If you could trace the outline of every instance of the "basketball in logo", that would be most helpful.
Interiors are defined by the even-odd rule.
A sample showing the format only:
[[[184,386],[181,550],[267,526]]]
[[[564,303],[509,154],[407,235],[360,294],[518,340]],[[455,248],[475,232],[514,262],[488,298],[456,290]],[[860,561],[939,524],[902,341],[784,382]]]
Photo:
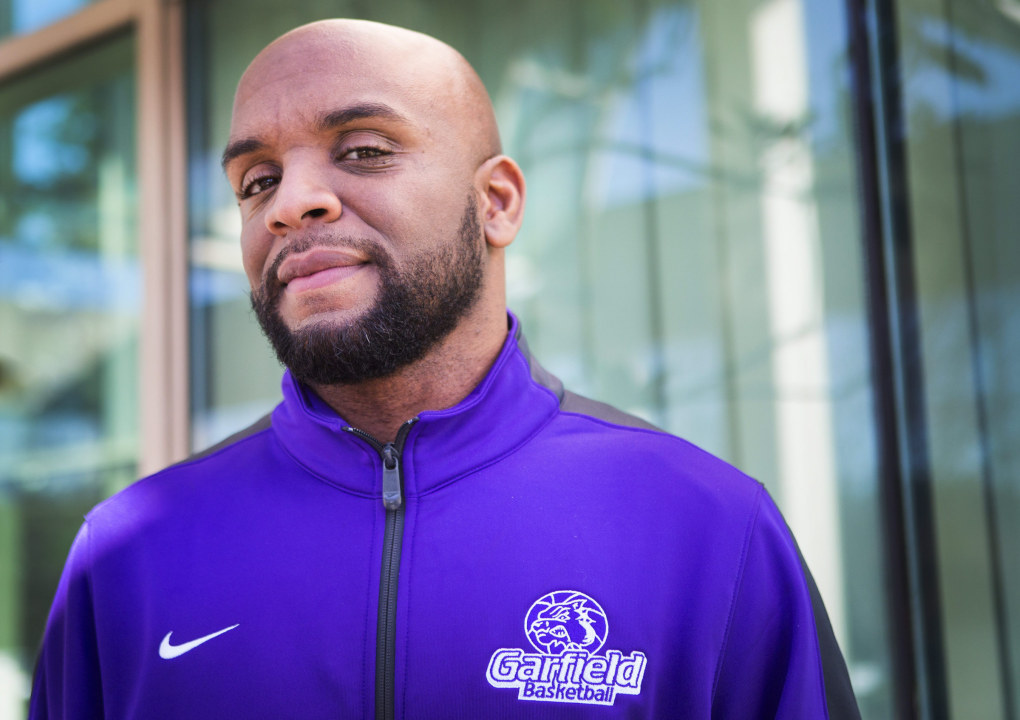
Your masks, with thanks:
[[[570,650],[582,650],[594,655],[602,646],[608,637],[608,621],[605,613],[600,605],[584,593],[564,590],[551,592],[537,600],[528,611],[525,621],[525,632],[532,646],[541,653],[558,655]]]

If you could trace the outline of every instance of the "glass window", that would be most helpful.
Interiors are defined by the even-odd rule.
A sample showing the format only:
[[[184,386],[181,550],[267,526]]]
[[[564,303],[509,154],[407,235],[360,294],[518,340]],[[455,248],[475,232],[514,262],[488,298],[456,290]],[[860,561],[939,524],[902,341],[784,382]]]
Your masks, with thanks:
[[[23,34],[31,32],[74,13],[95,0],[0,0],[0,36]]]
[[[133,41],[123,37],[0,86],[0,717],[19,717],[46,616],[68,548],[84,514],[99,499],[134,479],[137,465],[137,343],[140,282],[136,230]]]
[[[342,14],[409,26],[449,41],[477,67],[493,96],[507,151],[522,164],[529,186],[526,224],[508,254],[509,298],[538,357],[572,389],[605,400],[700,444],[761,479],[779,501],[817,578],[845,653],[866,718],[892,717],[870,369],[849,93],[844,3],[837,0],[741,0],[725,3],[700,0],[520,2],[510,6],[472,0],[274,3],[263,0],[196,3],[191,36],[197,129],[192,150],[193,365],[195,445],[205,445],[267,410],[275,400],[280,373],[250,314],[239,258],[237,208],[216,162],[229,130],[230,97],[246,62],[275,35],[305,21]],[[235,19],[241,14],[263,20],[241,32]]]
[[[1008,0],[980,4],[955,0],[910,0],[901,4],[900,29],[907,142],[909,204],[922,345],[921,352],[931,478],[933,484],[937,558],[949,718],[996,718],[1020,716],[1020,360],[1020,215],[1016,211],[1020,182],[1020,3]]]

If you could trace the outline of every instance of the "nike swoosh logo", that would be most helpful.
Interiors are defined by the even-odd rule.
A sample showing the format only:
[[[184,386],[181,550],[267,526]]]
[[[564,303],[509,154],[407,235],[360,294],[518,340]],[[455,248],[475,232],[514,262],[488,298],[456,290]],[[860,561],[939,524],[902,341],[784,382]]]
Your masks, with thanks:
[[[172,630],[163,638],[159,648],[159,656],[164,659],[168,660],[176,658],[186,653],[208,641],[238,627],[239,623],[210,634],[188,642],[178,645],[172,645],[170,641]]]

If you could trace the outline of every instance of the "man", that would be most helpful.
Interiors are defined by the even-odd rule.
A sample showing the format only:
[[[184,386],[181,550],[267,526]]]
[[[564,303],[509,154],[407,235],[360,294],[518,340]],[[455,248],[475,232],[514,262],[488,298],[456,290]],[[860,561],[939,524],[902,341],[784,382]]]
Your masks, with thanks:
[[[486,718],[490,717],[795,718],[856,717],[856,706],[823,610],[780,515],[761,486],[715,458],[611,408],[570,394],[533,360],[505,303],[503,253],[521,226],[525,185],[520,169],[501,149],[490,102],[478,77],[459,54],[431,37],[374,23],[330,20],[298,28],[272,43],[251,64],[238,86],[224,167],[242,212],[242,252],[258,318],[287,370],[283,401],[268,420],[192,460],[141,481],[91,511],[72,549],[51,614],[35,681],[31,717],[146,718]]]

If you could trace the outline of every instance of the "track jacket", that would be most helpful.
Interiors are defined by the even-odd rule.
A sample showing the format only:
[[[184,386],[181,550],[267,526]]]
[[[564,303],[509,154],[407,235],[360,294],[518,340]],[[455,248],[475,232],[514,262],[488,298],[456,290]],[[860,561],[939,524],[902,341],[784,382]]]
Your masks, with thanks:
[[[296,718],[795,718],[858,717],[842,658],[785,522],[761,485],[696,447],[599,403],[564,392],[559,382],[532,361],[512,317],[509,338],[487,377],[458,406],[423,413],[403,426],[395,443],[381,444],[351,428],[309,390],[285,374],[282,402],[266,421],[208,453],[139,481],[90,511],[73,545],[53,604],[35,676],[30,718]]]

